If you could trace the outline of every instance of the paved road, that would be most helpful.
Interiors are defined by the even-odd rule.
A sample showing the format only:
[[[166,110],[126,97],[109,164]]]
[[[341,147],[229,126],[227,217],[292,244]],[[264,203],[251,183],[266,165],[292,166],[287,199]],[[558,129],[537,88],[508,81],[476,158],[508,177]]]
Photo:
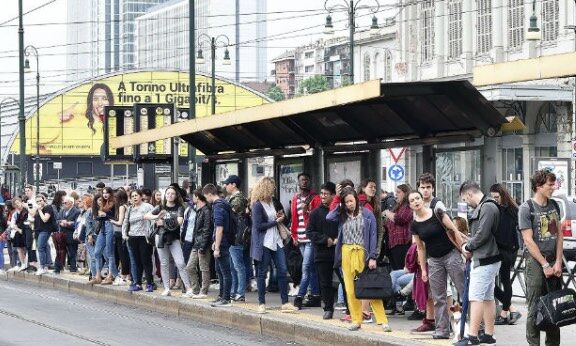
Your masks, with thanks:
[[[183,320],[141,310],[122,306],[47,289],[42,289],[8,281],[0,281],[0,345],[134,345],[280,345],[286,343],[276,339],[241,332],[212,325]]]

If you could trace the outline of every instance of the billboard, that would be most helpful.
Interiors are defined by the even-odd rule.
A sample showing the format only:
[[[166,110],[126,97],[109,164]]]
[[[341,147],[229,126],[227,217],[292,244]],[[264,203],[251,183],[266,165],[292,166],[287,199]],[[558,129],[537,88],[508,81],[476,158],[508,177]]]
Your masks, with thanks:
[[[26,154],[35,156],[37,139],[36,132],[36,122],[39,113],[40,129],[39,142],[41,156],[87,155],[94,156],[101,155],[104,131],[103,126],[106,106],[119,106],[131,108],[136,104],[143,103],[174,104],[175,108],[185,109],[189,107],[189,81],[187,72],[150,71],[138,71],[104,76],[63,90],[42,104],[39,110],[26,119]],[[215,87],[216,99],[216,114],[223,113],[264,104],[269,102],[265,96],[240,85],[217,78]],[[196,117],[210,116],[212,92],[210,77],[196,74]],[[19,136],[15,136],[11,146],[11,152],[18,153]],[[112,138],[117,133],[111,125],[109,134]]]

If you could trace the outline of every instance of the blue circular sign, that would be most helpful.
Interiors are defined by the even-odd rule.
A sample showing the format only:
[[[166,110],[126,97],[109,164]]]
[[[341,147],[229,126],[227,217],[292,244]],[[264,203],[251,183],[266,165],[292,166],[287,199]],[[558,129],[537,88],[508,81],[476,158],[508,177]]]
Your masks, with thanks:
[[[399,181],[403,179],[405,175],[405,171],[403,166],[397,164],[391,165],[388,170],[388,175],[391,180],[395,181]]]

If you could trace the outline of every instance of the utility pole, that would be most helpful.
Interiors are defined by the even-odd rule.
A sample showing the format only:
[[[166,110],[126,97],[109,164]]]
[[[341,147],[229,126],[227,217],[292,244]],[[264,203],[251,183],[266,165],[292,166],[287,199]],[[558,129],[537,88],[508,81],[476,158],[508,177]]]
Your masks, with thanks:
[[[195,65],[196,49],[195,45],[196,41],[195,16],[195,0],[189,0],[189,100],[189,119],[196,119],[196,109],[195,105],[196,101],[195,97],[196,81]],[[190,193],[196,189],[197,180],[196,157],[196,149],[192,145],[188,145],[189,180],[190,186]]]
[[[26,145],[25,122],[26,120],[24,112],[24,39],[23,16],[23,0],[19,0],[18,7],[19,5],[19,27],[18,31],[19,39],[19,114],[18,118],[20,139],[19,143],[20,155],[20,187],[23,192],[26,181],[27,170],[26,153]]]
[[[240,81],[240,44],[239,46],[240,38],[240,0],[235,0],[235,6],[236,12],[235,16],[236,20],[236,29],[235,36],[236,40],[235,53],[236,54],[235,61],[235,80],[238,84]]]

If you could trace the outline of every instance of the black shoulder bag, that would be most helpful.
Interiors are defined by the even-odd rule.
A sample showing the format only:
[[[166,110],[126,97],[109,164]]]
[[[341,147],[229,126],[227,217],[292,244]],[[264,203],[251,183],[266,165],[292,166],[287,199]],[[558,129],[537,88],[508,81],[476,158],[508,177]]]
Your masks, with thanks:
[[[549,285],[548,279],[545,279],[547,289],[549,293],[538,298],[537,304],[536,325],[539,330],[545,331],[552,327],[561,327],[573,324],[576,324],[576,292],[572,289],[560,289],[552,292]]]
[[[375,269],[369,269],[367,264],[363,272],[357,275],[354,282],[355,294],[357,299],[363,299],[367,300],[376,299],[383,299],[392,297],[394,294],[392,286],[392,282],[388,266],[382,266]]]

